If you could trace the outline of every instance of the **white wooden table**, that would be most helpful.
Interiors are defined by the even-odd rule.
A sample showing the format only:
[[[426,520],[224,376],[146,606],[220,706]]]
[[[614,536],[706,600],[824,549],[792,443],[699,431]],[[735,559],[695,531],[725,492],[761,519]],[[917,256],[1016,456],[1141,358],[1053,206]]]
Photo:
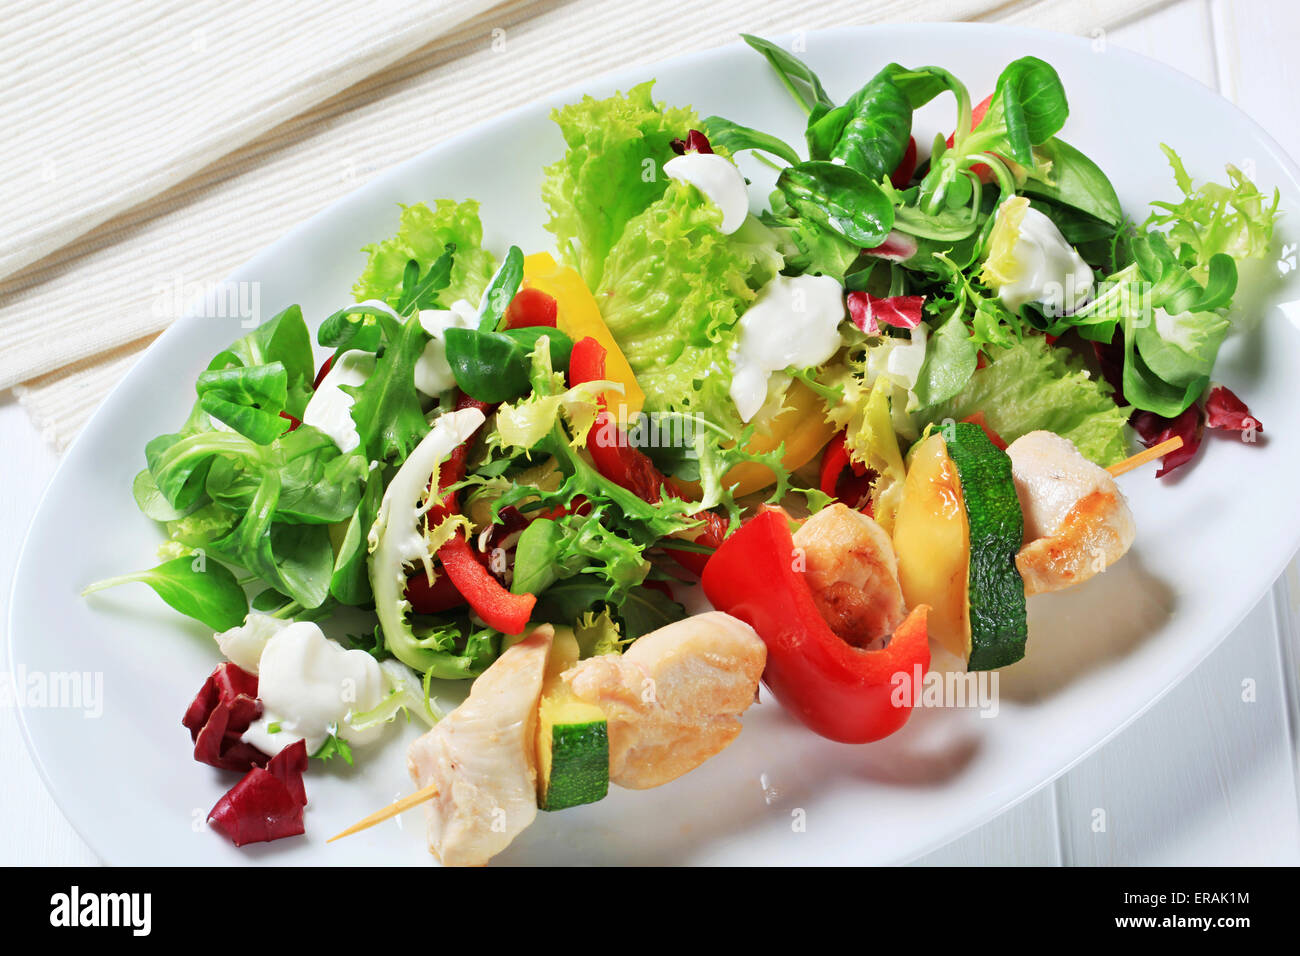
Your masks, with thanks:
[[[1113,741],[1051,785],[984,826],[918,862],[937,865],[1078,864],[1300,864],[1300,574],[1295,563],[1227,641],[1183,683]],[[1300,50],[1300,5],[1288,0],[1182,0],[1093,39],[1125,47],[1170,64],[1231,98],[1269,130],[1293,156],[1300,157],[1295,51]],[[63,817],[42,784],[22,742],[13,707],[0,707],[0,865],[93,864],[97,859]],[[0,601],[7,603],[9,582],[29,520],[58,462],[11,396],[0,394],[0,489]],[[1242,681],[1254,680],[1255,700],[1243,701]]]

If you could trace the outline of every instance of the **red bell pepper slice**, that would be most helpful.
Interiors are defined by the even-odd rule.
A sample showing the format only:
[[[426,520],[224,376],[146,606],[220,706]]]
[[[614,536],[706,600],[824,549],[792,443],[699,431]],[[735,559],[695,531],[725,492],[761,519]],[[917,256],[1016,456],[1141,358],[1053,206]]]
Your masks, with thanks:
[[[918,151],[914,136],[910,136],[904,155],[890,177],[892,185],[898,189],[906,189],[910,182],[916,170],[918,161]]]
[[[504,316],[504,329],[516,329],[528,327],[557,328],[558,304],[555,298],[540,290],[531,288],[523,288],[513,298],[507,307]]]
[[[607,352],[597,339],[587,336],[575,342],[570,356],[568,374],[570,387],[604,379]],[[601,397],[601,406],[605,405]]]
[[[842,430],[825,448],[821,461],[819,487],[823,493],[854,508],[859,508],[869,515],[873,513],[869,495],[877,474],[860,463],[852,461],[846,443],[846,433]],[[865,506],[861,504],[867,498]]]
[[[977,128],[985,117],[993,99],[993,94],[989,94],[985,99],[974,105],[971,112],[971,131]],[[977,163],[970,166],[970,171],[976,175],[982,183],[988,184],[994,180],[994,175],[990,167],[982,163]],[[954,145],[955,141],[955,132],[947,138],[946,145],[950,150]]]
[[[661,502],[666,492],[674,495],[677,491],[670,480],[656,468],[650,458],[624,440],[624,434],[611,414],[601,410],[589,432],[587,447],[596,469],[602,476],[635,494],[643,500],[653,504]],[[586,337],[575,343],[570,359],[569,372],[569,387],[604,379],[606,351],[595,338]],[[716,549],[725,537],[728,522],[717,514],[706,512],[697,516],[705,524],[694,539],[694,543]],[[701,575],[710,555],[699,552],[676,549],[666,545],[665,549],[676,562],[697,575]]]
[[[330,355],[322,364],[313,382],[313,391],[318,390],[322,382],[329,372],[332,367],[334,359],[334,355]]]
[[[987,424],[983,410],[974,413],[963,419],[963,423],[971,423],[979,425],[994,446],[1006,452],[1008,445],[1002,437],[993,429]]]
[[[487,625],[507,635],[520,634],[525,630],[537,600],[535,595],[528,593],[516,595],[505,589],[498,581],[476,558],[473,550],[463,537],[455,535],[436,552],[446,574],[470,606]]]
[[[832,740],[847,743],[866,743],[884,738],[901,728],[910,714],[914,694],[899,694],[899,674],[911,681],[928,669],[930,660],[925,605],[918,605],[897,629],[885,649],[868,652],[851,646],[833,632],[818,610],[804,574],[797,567],[794,543],[784,512],[772,508],[753,517],[723,543],[705,567],[702,583],[705,593],[716,609],[729,613],[754,627],[769,649],[763,679],[778,700],[813,731]]]

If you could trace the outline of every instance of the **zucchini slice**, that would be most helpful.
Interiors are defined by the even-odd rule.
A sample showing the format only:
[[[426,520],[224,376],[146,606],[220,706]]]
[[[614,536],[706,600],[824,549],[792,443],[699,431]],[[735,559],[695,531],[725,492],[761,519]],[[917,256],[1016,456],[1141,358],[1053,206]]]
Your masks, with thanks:
[[[988,670],[1008,665],[1024,657],[1027,635],[1027,616],[1024,583],[1014,560],[1023,542],[1023,517],[1013,481],[1009,456],[992,444],[979,424],[959,423],[946,428],[946,449],[959,474],[969,533],[969,560],[968,594],[971,640],[969,670]]]
[[[911,454],[894,535],[900,581],[907,605],[930,604],[929,633],[940,646],[968,661],[969,670],[995,669],[1014,662],[1024,656],[1027,630],[1024,584],[1014,562],[1023,537],[1023,519],[1011,475],[1010,458],[990,442],[978,424],[959,423],[947,426],[923,439]]]
[[[539,705],[536,751],[538,776],[538,807],[544,810],[558,810],[602,800],[608,792],[609,760],[607,721],[600,707],[575,698],[559,676],[580,659],[578,643],[572,631],[565,628],[556,630]]]

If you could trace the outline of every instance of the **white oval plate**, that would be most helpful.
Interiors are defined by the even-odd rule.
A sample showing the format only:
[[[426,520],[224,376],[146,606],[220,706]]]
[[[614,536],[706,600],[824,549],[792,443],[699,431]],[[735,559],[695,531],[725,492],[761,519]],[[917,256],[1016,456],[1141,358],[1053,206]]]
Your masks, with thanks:
[[[1151,466],[1122,479],[1139,523],[1138,544],[1122,563],[1083,587],[1032,601],[1029,657],[1001,675],[998,715],[985,720],[974,710],[920,710],[902,732],[879,744],[854,748],[815,738],[768,701],[750,711],[740,740],[701,769],[657,791],[615,791],[599,805],[541,817],[499,860],[512,863],[874,863],[903,861],[943,844],[1045,785],[1117,732],[1193,669],[1236,625],[1278,575],[1300,539],[1293,478],[1300,473],[1300,435],[1293,412],[1300,404],[1300,286],[1292,269],[1261,295],[1259,327],[1229,341],[1215,375],[1238,391],[1269,430],[1258,446],[1210,435],[1202,459],[1176,481],[1153,481]],[[173,613],[140,585],[80,599],[86,582],[153,564],[160,533],[132,504],[130,486],[148,439],[177,426],[193,401],[193,381],[209,357],[244,332],[237,318],[202,318],[198,310],[167,330],[101,407],[63,462],[33,522],[14,583],[9,636],[17,686],[75,672],[102,680],[102,709],[26,705],[21,717],[35,761],[62,809],[93,849],[110,864],[427,863],[419,812],[329,846],[324,838],[408,790],[403,742],[419,728],[402,726],[377,750],[361,751],[358,768],[312,766],[306,836],[237,851],[203,824],[207,812],[236,777],[193,762],[181,714],[219,657],[209,633]],[[384,174],[280,240],[230,278],[259,292],[263,317],[297,301],[314,323],[344,303],[365,259],[358,247],[395,230],[398,203],[448,197],[481,199],[489,247],[550,248],[539,195],[542,166],[559,155],[563,144],[547,113],[583,93],[603,95],[655,76],[657,97],[801,140],[802,118],[762,58],[735,45],[596,81],[485,124]],[[835,30],[808,36],[806,57],[836,97],[845,97],[886,61],[943,65],[980,97],[1010,59],[1034,53],[1058,68],[1072,111],[1064,135],[1109,172],[1130,215],[1142,220],[1148,201],[1176,194],[1158,143],[1173,144],[1197,179],[1221,178],[1224,163],[1250,161],[1261,186],[1281,188],[1284,211],[1300,213],[1298,170],[1271,138],[1232,105],[1185,76],[1137,56],[1061,35],[984,26],[922,25]],[[953,127],[952,107],[935,104],[918,119],[918,143]],[[773,181],[769,169],[744,158],[758,201]]]

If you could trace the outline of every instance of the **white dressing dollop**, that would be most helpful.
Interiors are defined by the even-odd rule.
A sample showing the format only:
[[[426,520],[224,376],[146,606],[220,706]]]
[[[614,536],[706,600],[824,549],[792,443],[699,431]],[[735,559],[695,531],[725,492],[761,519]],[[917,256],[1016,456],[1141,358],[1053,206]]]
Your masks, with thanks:
[[[1028,303],[1040,303],[1048,314],[1060,315],[1080,308],[1090,297],[1094,280],[1092,270],[1067,241],[1049,217],[1030,206],[1025,197],[1014,197],[1000,205],[990,244],[990,253],[985,269],[985,275],[997,291],[1004,305],[1013,312]]]
[[[278,631],[267,641],[258,663],[258,693],[264,712],[240,738],[271,757],[302,738],[310,755],[317,752],[331,733],[336,733],[353,746],[368,744],[382,735],[382,725],[359,729],[348,727],[347,716],[373,709],[382,701],[389,688],[376,658],[362,650],[348,650],[329,640],[314,622],[295,622]]]
[[[375,368],[375,359],[372,354],[350,350],[337,358],[304,409],[303,422],[320,430],[332,439],[342,452],[347,453],[357,448],[360,442],[355,423],[350,415],[354,398],[341,389],[340,385],[359,386],[367,380]]]
[[[722,211],[723,216],[719,231],[729,236],[740,228],[749,213],[747,186],[743,176],[734,163],[722,156],[710,153],[689,152],[665,162],[664,171],[670,178],[694,185],[708,199]]]
[[[846,315],[842,286],[831,277],[806,275],[791,277],[777,275],[764,286],[740,320],[737,344],[731,355],[733,374],[730,393],[743,421],[748,422],[757,414],[767,400],[770,380],[774,374],[790,367],[801,369],[819,365],[830,359],[842,344],[838,326]]]
[[[452,328],[477,329],[479,309],[462,299],[453,303],[450,309],[421,310],[419,314],[420,323],[431,337],[416,364],[414,372],[414,384],[419,391],[431,397],[435,397],[455,386],[455,379],[446,357],[445,332]]]
[[[257,674],[262,653],[269,639],[289,625],[289,621],[251,610],[246,616],[244,624],[215,634],[214,638],[222,652],[230,661],[249,673]]]

